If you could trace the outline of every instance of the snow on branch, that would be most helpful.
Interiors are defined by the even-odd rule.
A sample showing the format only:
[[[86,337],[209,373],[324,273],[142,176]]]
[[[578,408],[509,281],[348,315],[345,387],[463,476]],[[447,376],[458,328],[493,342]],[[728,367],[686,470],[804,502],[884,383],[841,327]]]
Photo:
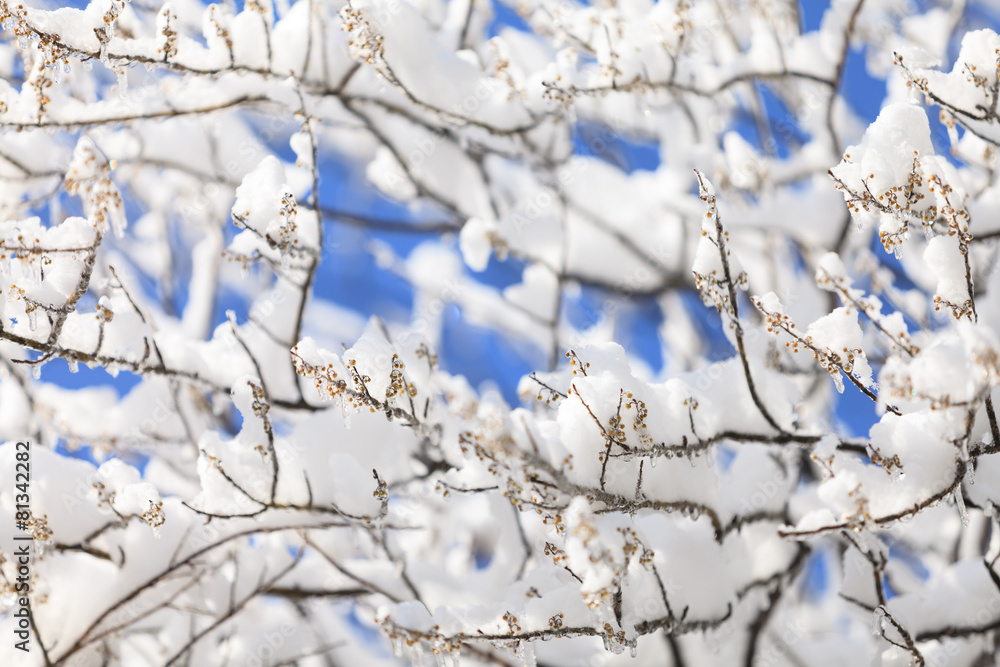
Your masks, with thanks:
[[[981,665],[996,662],[994,635],[1000,626],[1000,433],[992,394],[1000,381],[1000,281],[997,267],[1000,44],[995,25],[965,32],[995,15],[985,0],[905,4],[888,0],[734,2],[403,2],[394,0],[50,3],[0,1],[0,520],[0,627],[1,665],[640,665]],[[887,86],[877,114],[865,120],[855,60]]]

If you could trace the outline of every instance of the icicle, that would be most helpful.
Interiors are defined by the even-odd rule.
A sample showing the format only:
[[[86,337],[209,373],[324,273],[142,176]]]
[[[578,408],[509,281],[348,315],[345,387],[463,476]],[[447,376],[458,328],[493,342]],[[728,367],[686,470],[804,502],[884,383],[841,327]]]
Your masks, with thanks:
[[[969,461],[966,467],[965,482],[970,485],[975,485],[975,467],[971,461]]]
[[[29,327],[31,331],[35,331],[37,326],[37,308],[32,308],[31,310],[27,310],[27,314],[29,323]]]
[[[963,526],[969,526],[969,516],[964,502],[964,498],[962,494],[962,488],[960,484],[956,488],[954,493],[955,503],[960,515]]]
[[[631,658],[635,659],[637,656],[637,645],[636,643],[632,643],[630,647],[630,652]]]
[[[152,526],[151,528],[154,539],[160,540],[161,536],[161,532],[159,526]]]
[[[649,460],[649,465],[651,468],[655,468],[657,463],[657,458],[656,456],[652,456]]]
[[[32,376],[34,380],[39,380],[41,375],[41,364],[32,364]]]
[[[421,641],[417,640],[412,643],[407,645],[407,655],[411,663],[415,667],[419,667],[423,665],[423,649]]]
[[[67,361],[69,368],[70,373],[77,373],[79,369],[78,368],[78,361],[75,359],[68,359]]]
[[[619,655],[623,653],[625,648],[625,644],[617,636],[605,634],[604,637],[604,641],[605,649],[616,655]]]
[[[127,73],[124,67],[120,68],[115,70],[119,95],[123,100],[127,95],[128,82]]]
[[[522,642],[520,641],[515,644],[514,650],[515,656],[519,660],[522,667],[536,667],[537,663],[533,645],[529,642]]]
[[[401,638],[397,636],[393,636],[390,640],[392,651],[394,657],[398,658],[402,657],[403,653],[403,647],[402,649],[403,642]]]
[[[127,222],[122,207],[115,207],[107,212],[111,220],[111,223],[114,233],[117,238],[123,238],[125,229]]]
[[[874,611],[872,616],[871,631],[874,636],[881,636],[884,625],[885,611],[883,607],[879,606]]]
[[[347,402],[342,396],[340,400],[344,423],[344,427],[349,430],[351,427],[351,414]]]
[[[93,67],[93,61],[89,59],[82,61],[82,66],[84,70],[84,71],[88,72],[92,71]]]
[[[25,36],[21,36],[18,40],[18,45],[19,49],[23,51],[27,50],[29,45],[28,40]]]

